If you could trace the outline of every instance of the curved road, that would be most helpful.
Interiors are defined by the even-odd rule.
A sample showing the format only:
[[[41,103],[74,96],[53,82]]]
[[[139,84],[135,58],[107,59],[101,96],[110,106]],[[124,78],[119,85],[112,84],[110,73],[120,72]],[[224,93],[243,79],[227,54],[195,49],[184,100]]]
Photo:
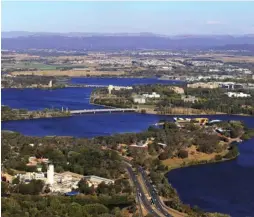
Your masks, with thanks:
[[[159,215],[153,210],[151,205],[150,202],[151,201],[148,201],[144,193],[140,184],[137,179],[137,178],[132,169],[131,166],[127,165],[127,169],[130,175],[130,177],[136,188],[137,192],[137,196],[142,202],[142,203],[147,211],[155,217],[160,217],[160,215]]]
[[[148,191],[149,191],[150,196],[154,199],[154,203],[156,207],[157,211],[158,210],[166,216],[168,217],[172,217],[164,208],[159,197],[156,192],[154,188],[150,182],[150,181],[146,173],[143,169],[143,168],[139,166],[138,169],[146,186]]]

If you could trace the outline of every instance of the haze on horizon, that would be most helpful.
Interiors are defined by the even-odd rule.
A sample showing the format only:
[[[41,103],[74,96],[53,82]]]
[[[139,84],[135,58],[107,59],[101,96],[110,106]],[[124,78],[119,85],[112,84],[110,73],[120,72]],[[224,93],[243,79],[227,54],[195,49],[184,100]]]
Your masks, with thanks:
[[[74,32],[111,33],[134,33],[147,32],[166,35],[189,34],[254,34],[254,14],[252,9],[254,8],[254,2],[79,2],[62,2],[58,1],[52,2],[31,2],[20,1],[16,2],[6,1],[2,1],[2,32],[11,31],[50,32],[57,32],[61,33]]]

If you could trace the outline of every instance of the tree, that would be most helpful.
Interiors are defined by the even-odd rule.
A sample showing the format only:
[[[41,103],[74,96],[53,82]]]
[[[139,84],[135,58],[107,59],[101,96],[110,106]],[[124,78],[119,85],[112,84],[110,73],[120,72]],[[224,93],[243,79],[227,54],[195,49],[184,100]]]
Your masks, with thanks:
[[[9,184],[5,182],[1,182],[1,194],[2,196],[9,193],[10,192],[10,188]]]
[[[19,184],[20,183],[20,179],[17,177],[12,180],[12,184]]]
[[[178,154],[178,157],[183,158],[188,158],[188,151],[184,150],[180,150]]]
[[[22,194],[39,195],[37,194],[41,193],[44,186],[44,185],[43,181],[39,180],[33,180],[28,184],[24,184],[22,183],[18,185],[18,192]]]
[[[230,149],[229,151],[224,157],[229,159],[234,158],[239,154],[238,148],[237,145],[233,145]]]
[[[93,192],[93,188],[89,187],[88,182],[85,180],[80,180],[78,184],[79,190],[80,193],[87,194],[91,194]]]
[[[158,158],[161,160],[165,160],[168,159],[168,153],[169,152],[165,151],[161,153]]]

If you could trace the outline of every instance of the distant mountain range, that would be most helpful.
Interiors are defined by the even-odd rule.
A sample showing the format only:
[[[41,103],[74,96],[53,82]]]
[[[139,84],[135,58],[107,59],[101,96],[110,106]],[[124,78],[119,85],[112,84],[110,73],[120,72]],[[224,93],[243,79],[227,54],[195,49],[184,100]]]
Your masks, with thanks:
[[[181,49],[202,49],[217,48],[217,47],[233,49],[229,47],[237,47],[237,49],[243,49],[248,50],[249,47],[253,51],[254,39],[254,35],[241,35],[237,36],[223,35],[183,35],[173,36],[159,35],[151,33],[73,33],[47,33],[17,32],[2,32],[2,49],[13,50],[39,49],[76,50],[124,50],[147,49],[172,49],[176,50]]]
[[[2,35],[0,36],[3,38],[15,38],[19,37],[36,36],[57,36],[76,37],[82,37],[101,36],[154,36],[167,37],[169,36],[157,34],[144,32],[138,33],[93,33],[75,32],[62,33],[46,32],[36,32],[18,31],[11,31],[9,32],[1,32]]]

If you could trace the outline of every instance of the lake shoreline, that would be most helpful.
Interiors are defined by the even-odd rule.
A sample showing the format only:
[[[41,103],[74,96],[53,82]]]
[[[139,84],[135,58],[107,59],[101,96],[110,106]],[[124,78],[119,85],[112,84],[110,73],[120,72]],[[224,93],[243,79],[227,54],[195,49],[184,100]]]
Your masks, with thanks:
[[[193,161],[188,164],[184,165],[180,165],[176,167],[170,168],[165,174],[165,175],[174,170],[184,168],[190,167],[194,167],[196,166],[210,164],[223,163],[229,161],[231,161],[237,159],[238,156],[239,158],[240,154],[239,152],[238,155],[234,157],[226,159],[227,158],[220,160],[211,160],[204,162],[206,161]]]

